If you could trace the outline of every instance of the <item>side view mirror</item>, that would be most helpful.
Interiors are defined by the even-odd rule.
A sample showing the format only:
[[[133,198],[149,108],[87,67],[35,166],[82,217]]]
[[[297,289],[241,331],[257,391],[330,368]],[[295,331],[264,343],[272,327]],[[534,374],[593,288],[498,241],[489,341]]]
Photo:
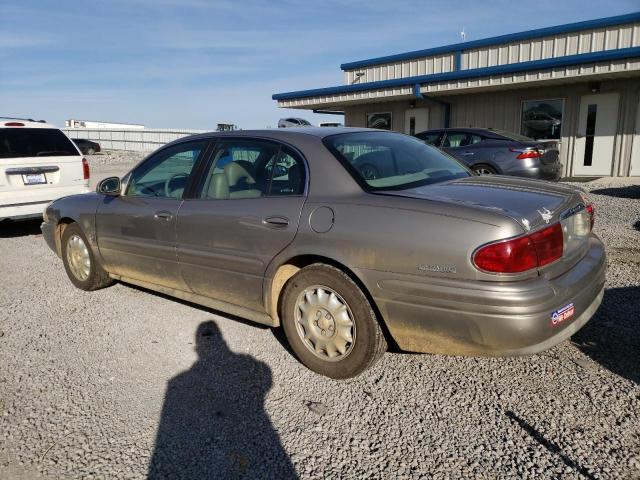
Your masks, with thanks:
[[[97,184],[96,192],[102,194],[112,196],[119,196],[121,192],[121,181],[119,177],[109,177],[102,180]]]

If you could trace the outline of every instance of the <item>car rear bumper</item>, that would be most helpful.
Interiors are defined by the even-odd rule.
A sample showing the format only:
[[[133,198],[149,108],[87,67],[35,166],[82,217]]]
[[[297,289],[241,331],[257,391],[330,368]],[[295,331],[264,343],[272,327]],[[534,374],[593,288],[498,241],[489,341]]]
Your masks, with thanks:
[[[546,165],[542,164],[522,169],[505,171],[503,174],[527,178],[554,181],[558,181],[562,175],[562,163],[554,163]]]
[[[553,280],[542,277],[521,282],[494,282],[464,281],[447,278],[424,278],[417,275],[400,275],[368,270],[356,270],[368,287],[392,337],[403,350],[430,353],[461,355],[506,356],[532,354],[548,349],[570,337],[592,317],[602,300],[606,267],[606,259],[603,244],[593,236],[586,255],[568,271]],[[552,317],[555,312],[573,303],[574,315],[554,324]]]
[[[21,191],[20,192],[10,191],[0,193],[0,221],[8,219],[13,220],[35,218],[42,217],[43,212],[48,203],[58,198],[69,195],[91,192],[91,190],[86,183],[81,186],[55,188],[45,188],[35,189],[29,192]]]

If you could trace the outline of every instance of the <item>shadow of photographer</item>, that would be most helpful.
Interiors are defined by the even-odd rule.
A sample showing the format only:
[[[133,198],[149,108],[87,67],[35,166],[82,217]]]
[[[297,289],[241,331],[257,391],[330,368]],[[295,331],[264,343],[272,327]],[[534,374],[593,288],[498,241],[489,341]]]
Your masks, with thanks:
[[[237,354],[229,350],[216,324],[210,320],[199,325],[196,335],[196,350],[199,358],[190,369],[171,379],[168,383],[154,450],[148,470],[148,479],[264,478],[297,478],[296,473],[264,408],[265,397],[272,384],[272,375],[268,366],[248,355]]]

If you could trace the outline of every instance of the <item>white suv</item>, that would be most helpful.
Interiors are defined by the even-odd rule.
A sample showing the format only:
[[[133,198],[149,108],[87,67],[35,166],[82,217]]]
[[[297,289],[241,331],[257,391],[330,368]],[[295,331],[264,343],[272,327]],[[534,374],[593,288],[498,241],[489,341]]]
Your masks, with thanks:
[[[89,191],[89,166],[78,149],[60,129],[41,121],[0,117],[0,220],[34,218],[40,216],[49,202],[63,196]]]

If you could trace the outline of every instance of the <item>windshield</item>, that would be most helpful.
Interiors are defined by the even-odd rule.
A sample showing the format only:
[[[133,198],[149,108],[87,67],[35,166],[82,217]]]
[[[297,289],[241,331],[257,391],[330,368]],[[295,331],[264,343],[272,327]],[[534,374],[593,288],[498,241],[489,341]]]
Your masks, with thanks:
[[[374,131],[333,135],[325,138],[324,143],[349,171],[360,184],[368,191],[404,189],[471,176],[470,172],[453,158],[413,137],[395,133]]]
[[[41,156],[75,156],[79,155],[78,151],[64,134],[59,129],[33,128],[6,128],[0,130],[0,158],[34,157]]]

